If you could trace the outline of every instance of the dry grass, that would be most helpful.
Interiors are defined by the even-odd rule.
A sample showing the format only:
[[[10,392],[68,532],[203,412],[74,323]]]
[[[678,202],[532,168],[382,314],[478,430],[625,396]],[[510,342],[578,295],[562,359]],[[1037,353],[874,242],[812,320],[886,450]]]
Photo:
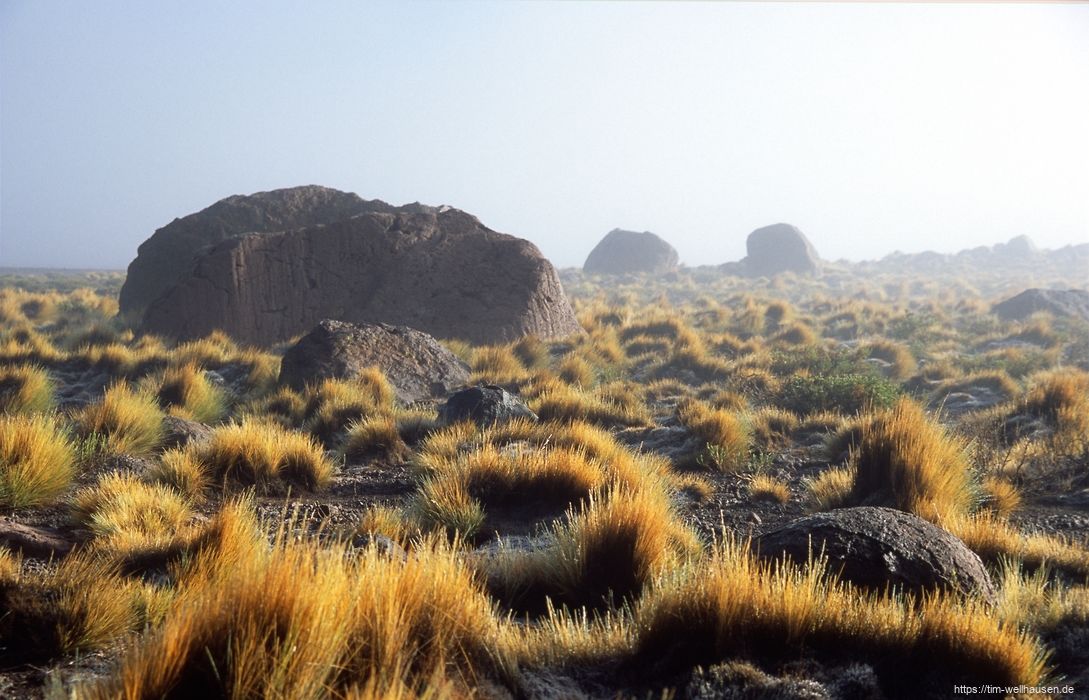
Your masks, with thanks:
[[[54,385],[47,372],[42,368],[31,365],[15,365],[17,366],[0,367],[0,413],[43,413],[51,411],[54,406]]]
[[[110,677],[82,688],[82,698],[231,697],[297,698],[417,696],[439,687],[461,696],[488,675],[500,676],[499,663],[491,650],[497,646],[499,629],[491,604],[453,554],[442,546],[421,547],[406,561],[385,556],[372,547],[349,557],[339,548],[325,549],[281,539],[271,550],[254,550],[225,567],[204,562],[186,577],[187,590],[160,629],[148,632],[126,655],[120,668]]]
[[[350,425],[340,451],[349,462],[358,463],[378,458],[390,461],[401,461],[408,453],[408,448],[402,437],[398,421],[389,416],[376,416]]]
[[[985,512],[972,516],[947,516],[939,523],[962,540],[984,560],[996,564],[1004,560],[1016,560],[1031,571],[1046,567],[1063,572],[1080,580],[1089,579],[1089,550],[1062,538],[1041,534],[1027,534],[1021,532],[1007,522]]]
[[[728,472],[736,471],[747,465],[752,444],[752,428],[734,412],[713,408],[702,402],[696,401],[687,401],[678,405],[677,414],[678,420],[693,434],[708,446],[697,458],[719,471]]]
[[[788,487],[783,481],[764,474],[757,474],[750,480],[748,492],[751,499],[758,500],[765,500],[783,504],[790,501],[790,491]]]
[[[847,505],[851,500],[855,475],[854,468],[840,467],[826,470],[808,484],[808,489],[813,509],[820,511],[835,509]]]
[[[258,486],[269,490],[285,484],[311,491],[321,490],[332,477],[335,468],[319,446],[306,435],[285,429],[274,423],[255,420],[216,428],[208,442],[188,448],[180,455],[173,453],[165,460],[158,475],[164,482],[173,484],[184,493],[191,496],[205,480],[196,475],[197,470],[209,481]]]
[[[173,415],[204,423],[214,423],[222,419],[227,413],[227,399],[222,389],[210,382],[200,368],[193,363],[166,368],[160,375],[149,378],[148,385],[162,408]]]
[[[934,596],[910,605],[895,599],[865,595],[825,577],[822,565],[805,568],[756,562],[745,548],[728,543],[718,546],[710,558],[662,579],[635,610],[636,636],[629,667],[642,678],[666,677],[681,670],[739,657],[772,664],[809,656],[828,661],[847,660],[872,663],[884,686],[900,697],[920,697],[924,692],[956,684],[1037,684],[1045,678],[1045,655],[1042,649],[1013,626],[1003,625],[996,615],[981,604]]]
[[[542,420],[561,421],[586,421],[607,427],[614,426],[644,426],[650,423],[650,417],[644,405],[633,405],[602,397],[599,393],[589,390],[584,390],[561,383],[552,382],[534,398],[528,401],[528,405]]]
[[[75,494],[71,506],[74,519],[93,534],[95,546],[115,552],[130,552],[164,546],[173,541],[192,516],[192,512],[186,500],[167,486],[148,483],[134,475],[122,473],[113,473],[101,479],[98,483]]]
[[[54,417],[45,415],[0,415],[0,503],[7,507],[22,507],[42,504],[53,500],[69,486],[74,476],[75,458],[71,441]]]
[[[334,445],[338,435],[352,423],[375,415],[392,413],[395,395],[393,389],[382,373],[377,368],[368,368],[358,377],[352,380],[327,379],[315,386],[306,388],[306,403],[303,413],[303,426],[326,445]]]
[[[162,413],[155,398],[150,393],[134,391],[128,384],[121,382],[107,389],[101,401],[84,408],[75,418],[78,435],[85,437],[94,434],[104,435],[109,449],[116,453],[140,455],[150,454],[159,447],[164,433]]]
[[[902,344],[884,339],[878,339],[868,342],[862,349],[863,355],[868,358],[878,360],[889,363],[888,374],[893,380],[902,381],[913,375],[917,368],[917,362],[910,349]]]
[[[965,445],[927,417],[919,404],[903,398],[896,406],[877,414],[863,424],[858,444],[851,456],[854,479],[851,502],[893,507],[933,520],[950,514],[967,513],[979,506],[979,491],[970,473]]]
[[[569,512],[566,522],[553,526],[552,546],[542,551],[526,553],[503,551],[488,567],[490,590],[510,609],[537,615],[545,614],[551,605],[598,608],[609,607],[637,598],[649,582],[662,573],[681,564],[699,551],[698,539],[678,522],[664,493],[643,490],[637,493],[613,492],[600,499],[591,499],[578,510]]]
[[[142,621],[140,613],[142,600],[140,588],[121,577],[113,566],[100,559],[77,554],[65,558],[55,569],[29,570],[8,560],[0,579],[0,604],[5,614],[0,618],[0,658],[5,664],[43,663],[74,653],[101,649],[138,628]]]

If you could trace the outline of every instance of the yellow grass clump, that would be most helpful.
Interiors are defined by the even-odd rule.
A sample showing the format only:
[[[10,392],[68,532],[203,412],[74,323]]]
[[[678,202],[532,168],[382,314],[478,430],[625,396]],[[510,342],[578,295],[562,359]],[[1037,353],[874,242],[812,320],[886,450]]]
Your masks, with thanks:
[[[187,501],[168,487],[145,482],[135,475],[123,473],[113,473],[103,478],[93,486],[80,491],[75,495],[71,506],[74,519],[93,533],[95,545],[108,550],[125,552],[161,546],[173,540],[193,515]]]
[[[765,500],[783,504],[790,500],[790,492],[788,486],[781,480],[765,474],[756,474],[749,483],[749,497],[755,500]]]
[[[52,416],[38,414],[29,416],[0,414],[0,503],[7,507],[22,507],[42,504],[50,501],[62,493],[70,484],[74,476],[75,457],[72,444],[67,434]]]
[[[636,636],[628,666],[646,679],[738,657],[773,664],[804,657],[831,660],[847,658],[872,664],[884,687],[896,687],[901,697],[919,697],[931,689],[962,684],[1036,685],[1046,678],[1045,654],[1039,645],[1012,625],[1005,625],[985,604],[937,595],[912,603],[897,599],[864,594],[825,576],[822,563],[804,568],[755,560],[745,547],[728,542],[717,546],[711,557],[660,580],[635,609]]]
[[[854,473],[851,501],[855,503],[880,504],[906,511],[931,520],[950,514],[971,512],[978,506],[979,492],[970,472],[965,445],[927,417],[920,406],[909,399],[901,399],[893,408],[882,411],[863,423],[859,440],[850,460]]]
[[[400,428],[397,420],[390,416],[375,416],[350,425],[340,451],[349,462],[357,463],[376,458],[398,461],[404,458],[409,450],[401,436]]]
[[[752,441],[752,431],[750,426],[734,412],[713,408],[702,402],[689,400],[678,405],[677,413],[679,421],[699,439],[705,443],[706,447],[697,457],[702,463],[724,472],[732,472],[740,469],[748,463]]]
[[[78,433],[84,437],[95,434],[105,435],[108,448],[113,452],[138,455],[149,454],[159,447],[164,433],[163,415],[154,397],[146,392],[136,392],[127,383],[121,382],[107,389],[101,400],[84,408],[75,418]]]
[[[196,364],[186,364],[166,368],[161,374],[150,379],[149,385],[155,393],[157,401],[162,408],[172,414],[184,418],[204,423],[214,423],[223,418],[227,411],[227,400],[223,390],[208,380],[203,371]]]
[[[54,385],[47,372],[42,368],[31,365],[18,365],[12,366],[0,367],[0,413],[43,413],[52,410],[54,406]]]

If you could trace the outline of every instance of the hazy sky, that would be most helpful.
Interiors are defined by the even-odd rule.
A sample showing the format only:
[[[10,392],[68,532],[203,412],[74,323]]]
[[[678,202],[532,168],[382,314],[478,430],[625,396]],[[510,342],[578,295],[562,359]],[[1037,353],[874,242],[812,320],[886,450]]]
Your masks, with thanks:
[[[450,204],[476,214],[487,226],[530,239],[560,266],[580,265],[597,240],[614,227],[655,231],[674,244],[686,264],[718,263],[743,257],[745,236],[756,227],[784,220],[802,228],[825,258],[875,259],[897,249],[950,251],[1027,234],[1044,248],[1089,241],[1089,5],[530,2],[68,2],[0,0],[0,266],[124,267],[154,229],[229,195],[315,182],[394,203]]]

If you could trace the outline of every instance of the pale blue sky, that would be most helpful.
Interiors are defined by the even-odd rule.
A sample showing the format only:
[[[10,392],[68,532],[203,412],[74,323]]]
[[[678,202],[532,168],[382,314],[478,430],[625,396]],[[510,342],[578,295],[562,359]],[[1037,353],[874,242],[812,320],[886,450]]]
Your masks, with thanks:
[[[489,227],[533,240],[558,266],[580,265],[593,245],[612,227],[655,231],[674,244],[687,264],[718,263],[743,257],[745,236],[756,227],[784,220],[802,228],[825,258],[873,259],[897,249],[950,251],[1027,234],[1046,248],[1089,240],[1089,5],[530,2],[71,2],[0,0],[0,266],[124,267],[155,228],[228,195],[316,182],[395,203],[451,204],[475,214]]]

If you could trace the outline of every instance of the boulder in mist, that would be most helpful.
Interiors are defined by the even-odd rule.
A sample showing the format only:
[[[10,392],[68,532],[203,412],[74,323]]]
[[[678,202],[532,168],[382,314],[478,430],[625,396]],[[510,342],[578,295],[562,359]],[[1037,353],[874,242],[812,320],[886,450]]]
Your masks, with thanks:
[[[1033,288],[1024,291],[1017,295],[994,305],[991,310],[1005,321],[1023,320],[1034,313],[1042,311],[1051,313],[1058,317],[1078,318],[1089,321],[1089,291],[1079,289],[1059,290]]]
[[[803,274],[812,274],[818,271],[820,264],[820,259],[815,249],[803,233],[797,227],[784,223],[779,223],[757,229],[750,234],[746,240],[747,256],[742,261],[746,275],[757,277],[762,276],[771,276],[785,272],[793,272]]]
[[[455,208],[412,205],[397,207],[359,200],[364,207],[383,211],[366,211],[338,220],[276,232],[247,233],[224,238],[217,243],[187,252],[191,261],[147,304],[140,330],[180,339],[201,337],[219,328],[243,343],[269,344],[310,330],[323,319],[403,325],[443,338],[458,338],[479,344],[505,342],[531,333],[545,339],[581,332],[554,268],[531,242],[490,230],[472,216]],[[265,193],[247,202],[254,206],[267,199],[279,201],[279,193]],[[189,241],[222,235],[219,231],[208,236],[186,236]]]
[[[652,232],[641,233],[619,229],[613,229],[593,249],[586,260],[583,267],[584,272],[595,274],[618,274],[646,272],[651,273],[663,273],[677,268],[679,259],[677,251],[667,242]]]

